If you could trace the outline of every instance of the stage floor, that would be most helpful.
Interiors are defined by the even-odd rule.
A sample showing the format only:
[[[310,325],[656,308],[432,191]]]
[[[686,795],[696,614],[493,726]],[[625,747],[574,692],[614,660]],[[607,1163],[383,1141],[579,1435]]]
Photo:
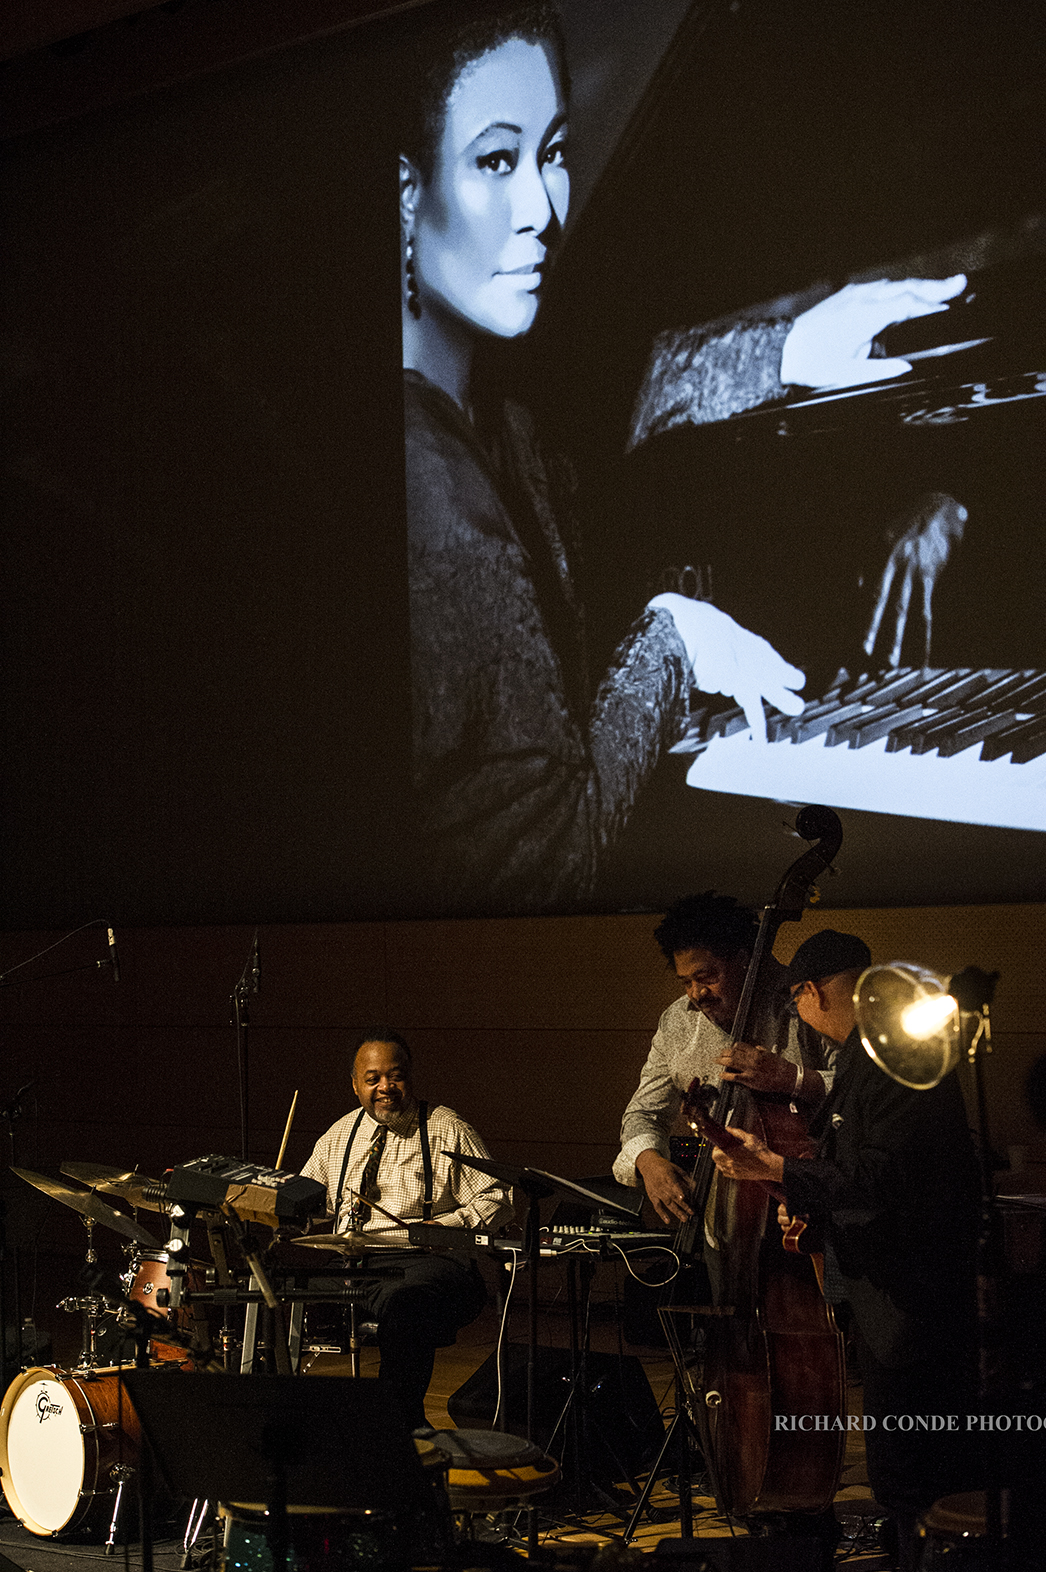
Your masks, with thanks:
[[[142,1565],[139,1545],[117,1546],[115,1556],[105,1557],[102,1545],[55,1541],[30,1534],[15,1522],[5,1508],[0,1523],[0,1572],[72,1572],[104,1563],[116,1571],[140,1572]],[[876,1513],[867,1482],[861,1433],[851,1432],[835,1512],[853,1537],[839,1549],[848,1566],[871,1572],[888,1567],[887,1558],[875,1548],[870,1522]],[[456,1346],[439,1351],[426,1408],[429,1421],[436,1429],[455,1429],[446,1402],[496,1349],[497,1327],[490,1309],[474,1325],[461,1332]],[[622,1485],[620,1506],[613,1511],[598,1508],[570,1516],[566,1506],[558,1519],[544,1513],[538,1496],[541,1545],[606,1544],[620,1539],[631,1512],[628,1487]],[[596,1320],[591,1332],[592,1351],[608,1356],[619,1352],[640,1359],[659,1408],[670,1413],[674,1395],[673,1367],[666,1353],[619,1343],[616,1324]],[[679,1505],[673,1481],[658,1480],[632,1543],[640,1553],[651,1553],[662,1539],[679,1539]],[[729,1538],[731,1529],[697,1479],[693,1497],[694,1537]],[[539,1337],[542,1347],[563,1347],[569,1340],[565,1314],[547,1305],[541,1309]],[[156,1572],[172,1572],[182,1564],[181,1532],[189,1512],[183,1511],[178,1538],[158,1538],[153,1548]],[[315,1374],[348,1376],[348,1359],[324,1354],[311,1367]],[[363,1349],[361,1374],[372,1377],[377,1371],[377,1349]],[[849,1387],[850,1410],[860,1412],[860,1386]],[[506,1521],[480,1523],[482,1533],[504,1530]],[[513,1343],[522,1341],[518,1315],[511,1326]]]

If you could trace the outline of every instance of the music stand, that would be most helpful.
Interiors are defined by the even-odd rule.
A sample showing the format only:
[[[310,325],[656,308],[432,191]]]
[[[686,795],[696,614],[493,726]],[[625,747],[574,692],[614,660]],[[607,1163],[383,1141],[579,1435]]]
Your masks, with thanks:
[[[416,1525],[431,1516],[432,1494],[405,1419],[378,1381],[347,1381],[334,1377],[238,1376],[234,1378],[138,1369],[122,1376],[163,1478],[173,1492],[184,1497],[236,1503],[264,1503],[271,1515],[273,1565],[283,1566],[289,1546],[287,1504],[394,1514],[399,1521]]]
[[[521,1167],[444,1150],[442,1155],[516,1188],[528,1196],[528,1209],[524,1237],[524,1251],[530,1268],[527,1388],[527,1440],[533,1442],[534,1402],[537,1350],[537,1279],[540,1260],[540,1201],[558,1192],[573,1198],[582,1198],[595,1207],[616,1211],[630,1222],[634,1221],[634,1211],[578,1183],[544,1171],[525,1166]]]

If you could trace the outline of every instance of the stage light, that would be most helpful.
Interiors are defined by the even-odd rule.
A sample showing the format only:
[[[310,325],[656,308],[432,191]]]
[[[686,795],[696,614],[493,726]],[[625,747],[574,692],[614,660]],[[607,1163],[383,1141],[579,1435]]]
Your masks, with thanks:
[[[865,1050],[878,1066],[900,1084],[923,1091],[937,1085],[957,1063],[960,1055],[959,1007],[935,974],[916,963],[896,961],[867,968],[861,975],[854,990],[854,1005],[859,1033]]]

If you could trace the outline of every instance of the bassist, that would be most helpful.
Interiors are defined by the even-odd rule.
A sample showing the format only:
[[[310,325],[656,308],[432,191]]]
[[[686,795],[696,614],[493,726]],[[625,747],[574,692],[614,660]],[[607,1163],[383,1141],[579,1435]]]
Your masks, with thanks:
[[[730,1045],[731,1030],[758,931],[755,915],[730,897],[708,892],[679,899],[669,910],[654,935],[668,963],[684,987],[684,993],[663,1013],[636,1091],[624,1113],[621,1136],[622,1146],[613,1171],[619,1183],[643,1186],[659,1219],[672,1228],[692,1215],[690,1175],[669,1161],[669,1137],[680,1112],[682,1096],[695,1078],[717,1087],[721,1080],[736,1081],[751,1090],[795,1102],[806,1116],[822,1102],[832,1080],[820,1036],[794,1017],[785,983],[785,968],[769,957],[763,963],[751,1014],[750,1041]]]

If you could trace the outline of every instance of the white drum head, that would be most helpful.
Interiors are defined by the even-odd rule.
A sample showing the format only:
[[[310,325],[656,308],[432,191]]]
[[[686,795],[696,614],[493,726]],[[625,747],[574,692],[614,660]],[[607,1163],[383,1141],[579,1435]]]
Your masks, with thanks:
[[[69,1522],[76,1509],[84,1483],[85,1454],[80,1416],[69,1387],[48,1371],[37,1369],[25,1372],[11,1385],[5,1398],[0,1439],[0,1464],[3,1468],[3,1489],[13,1513],[34,1533],[55,1534]]]

